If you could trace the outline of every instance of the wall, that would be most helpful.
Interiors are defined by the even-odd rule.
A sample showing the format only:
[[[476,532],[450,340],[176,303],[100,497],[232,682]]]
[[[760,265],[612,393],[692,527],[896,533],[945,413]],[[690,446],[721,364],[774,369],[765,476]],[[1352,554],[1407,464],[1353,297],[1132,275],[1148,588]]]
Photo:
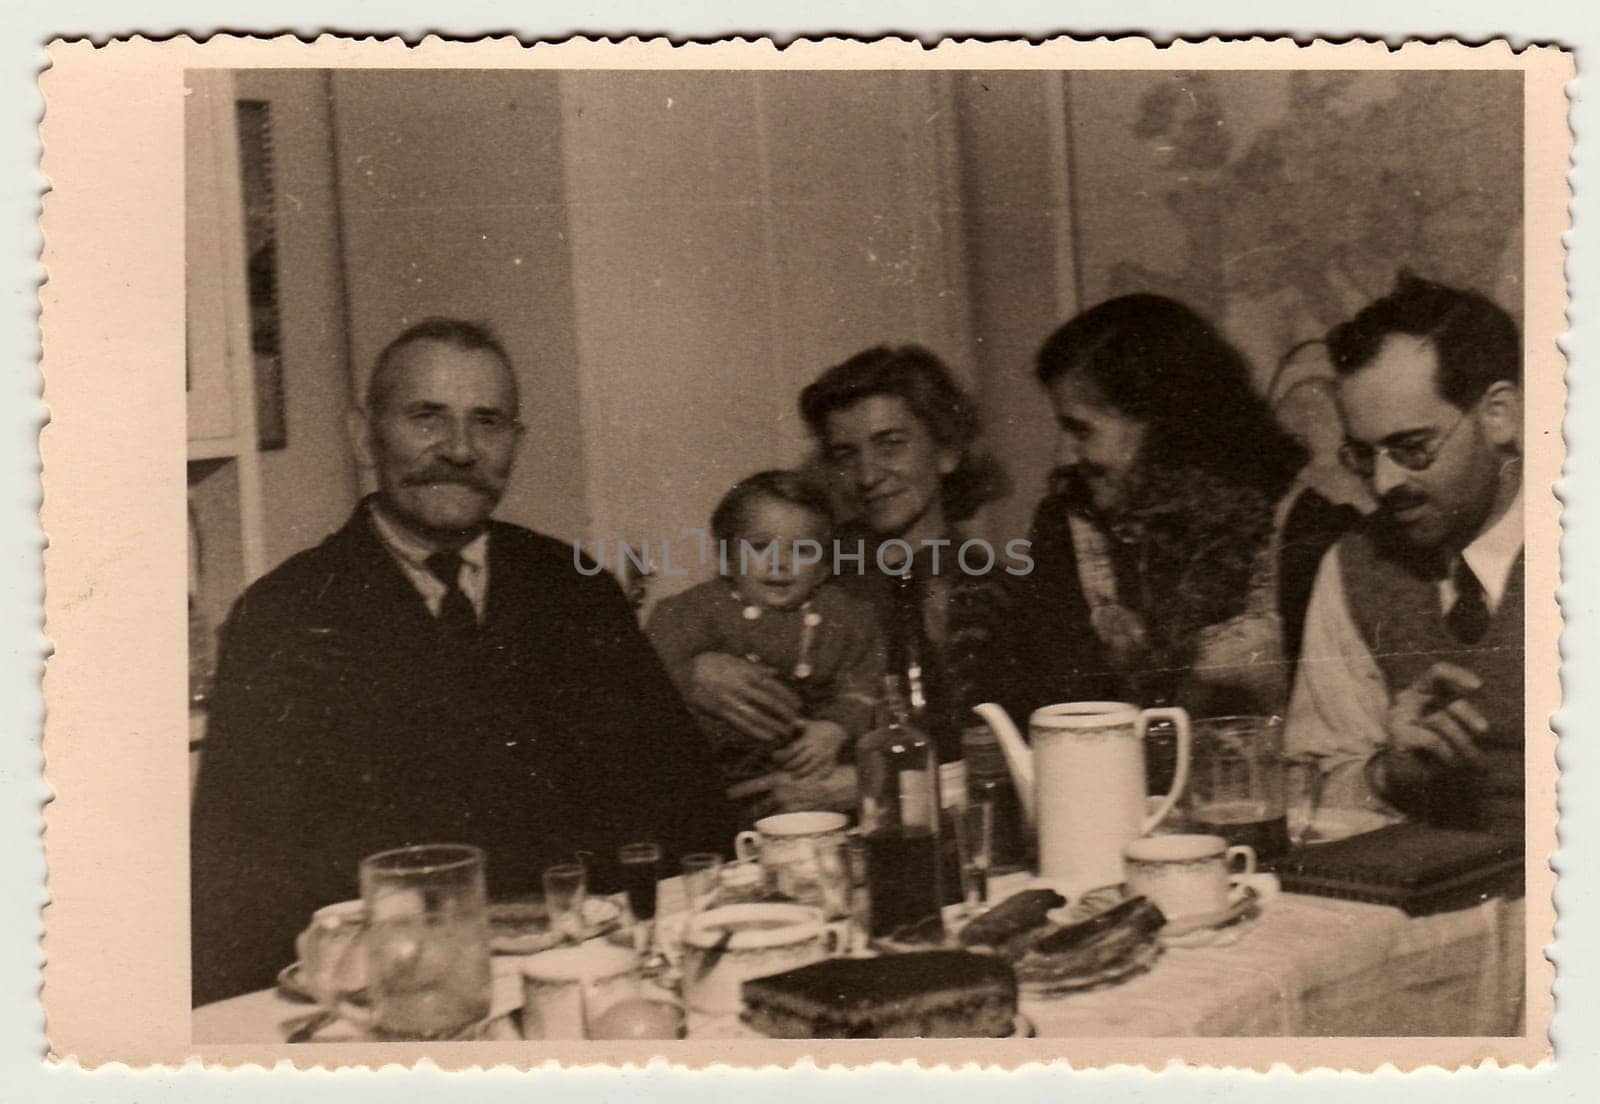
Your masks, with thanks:
[[[561,96],[588,493],[597,538],[688,541],[681,529],[704,526],[717,499],[739,478],[758,469],[801,462],[809,444],[795,405],[799,390],[827,367],[875,343],[917,342],[931,347],[967,377],[972,365],[962,214],[956,178],[952,81],[945,73],[563,73]],[[686,584],[686,579],[662,579],[658,594]],[[693,566],[674,555],[672,570]]]
[[[526,433],[515,477],[498,512],[500,517],[572,540],[587,532],[568,232],[563,178],[560,110],[551,73],[343,70],[332,74],[336,157],[343,239],[344,279],[350,303],[350,352],[358,387],[380,350],[407,325],[433,315],[451,315],[490,323],[504,340],[518,373]]]
[[[968,279],[973,317],[976,393],[984,412],[988,442],[1005,466],[1012,489],[1008,497],[991,505],[973,528],[997,545],[1026,533],[1054,462],[1059,434],[1051,410],[1033,375],[1033,356],[1049,334],[1075,312],[1079,298],[1073,275],[1075,232],[1072,218],[1065,86],[1061,73],[1017,72],[961,73],[956,85]]]
[[[1521,75],[1483,72],[1300,73],[1268,71],[1201,74],[1089,72],[1072,74],[1074,172],[1085,305],[1139,289],[1172,294],[1217,320],[1252,359],[1263,382],[1290,345],[1320,334],[1390,288],[1398,268],[1491,295],[1520,318],[1521,300]]]

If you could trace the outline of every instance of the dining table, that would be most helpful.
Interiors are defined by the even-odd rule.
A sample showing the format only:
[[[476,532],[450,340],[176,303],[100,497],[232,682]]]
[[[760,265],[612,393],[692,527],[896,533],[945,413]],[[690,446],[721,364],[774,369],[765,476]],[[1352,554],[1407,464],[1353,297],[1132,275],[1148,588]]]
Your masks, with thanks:
[[[1021,996],[1019,1010],[1030,1033],[1045,1038],[1456,1036],[1512,1036],[1522,1034],[1526,930],[1524,900],[1491,897],[1457,910],[1416,917],[1384,905],[1282,892],[1267,892],[1254,918],[1215,933],[1215,938],[1167,945],[1146,970],[1112,985],[1047,997]],[[284,1042],[316,1014],[315,1006],[273,987],[198,1007],[192,1014],[192,1043],[200,1045]],[[486,1039],[516,1040],[525,956],[495,955],[493,962],[494,992]],[[704,1016],[691,1010],[686,1018],[689,1038],[751,1038],[754,1032],[735,1016]],[[662,881],[659,896],[660,929],[669,934],[685,908],[680,878]],[[1018,872],[991,879],[991,901],[1042,884],[1033,874]],[[359,1040],[359,1032],[335,1022],[317,1032],[316,1041]]]

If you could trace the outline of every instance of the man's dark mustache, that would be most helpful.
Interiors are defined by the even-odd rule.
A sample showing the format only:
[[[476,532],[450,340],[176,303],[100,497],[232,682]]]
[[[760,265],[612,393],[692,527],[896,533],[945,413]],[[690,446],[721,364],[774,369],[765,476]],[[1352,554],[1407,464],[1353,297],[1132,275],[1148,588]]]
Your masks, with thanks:
[[[1426,504],[1429,496],[1413,491],[1397,489],[1386,494],[1379,502],[1380,508],[1386,512],[1391,513]]]
[[[418,486],[437,484],[456,484],[486,493],[493,493],[494,489],[490,484],[468,472],[453,470],[430,469],[426,471],[406,477],[404,481],[405,485]]]

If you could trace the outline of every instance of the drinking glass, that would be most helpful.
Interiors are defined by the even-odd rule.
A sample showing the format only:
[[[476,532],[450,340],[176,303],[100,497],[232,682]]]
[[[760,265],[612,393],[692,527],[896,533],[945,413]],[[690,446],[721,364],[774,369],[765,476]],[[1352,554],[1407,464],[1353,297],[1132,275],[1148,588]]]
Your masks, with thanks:
[[[587,870],[581,863],[551,865],[543,873],[545,900],[551,931],[575,942],[580,940],[585,929],[584,910],[587,894]]]
[[[720,888],[721,874],[724,861],[720,854],[706,852],[685,854],[681,859],[682,879],[685,897],[685,912],[691,916],[705,909],[714,901]]]
[[[386,851],[361,861],[358,876],[368,921],[363,940],[367,955],[371,1029],[381,1037],[417,1040],[453,1038],[488,1017],[492,995],[483,851],[473,847],[456,845],[426,845]]]
[[[1283,719],[1275,716],[1224,716],[1194,721],[1192,763],[1185,796],[1191,832],[1223,836],[1230,845],[1249,845],[1263,862],[1275,859],[1288,850],[1290,841],[1285,812]]]
[[[857,829],[845,835],[843,851],[849,877],[849,912],[851,920],[851,945],[845,952],[853,955],[867,946],[871,929],[871,897],[869,875],[869,851],[866,839]]]
[[[845,838],[839,835],[830,835],[812,841],[811,848],[820,903],[828,920],[848,918],[851,914],[851,895],[852,885]]]
[[[1292,845],[1298,846],[1318,840],[1315,823],[1320,806],[1322,782],[1320,763],[1314,757],[1292,757],[1285,760],[1285,792],[1287,825]]]
[[[680,971],[684,948],[684,939],[693,916],[717,903],[725,859],[718,853],[703,852],[684,854],[680,860],[684,901],[683,911],[680,915],[667,917],[663,923],[657,925],[656,936],[671,967],[667,980],[671,982],[681,981]]]
[[[954,824],[960,867],[960,874],[963,896],[962,911],[968,915],[975,915],[988,901],[988,876],[992,850],[994,815],[994,806],[987,802],[973,802],[949,811]]]
[[[624,845],[618,852],[620,872],[630,909],[635,922],[634,933],[635,949],[644,959],[645,970],[658,972],[668,964],[654,947],[654,926],[662,850],[658,844],[643,842]]]

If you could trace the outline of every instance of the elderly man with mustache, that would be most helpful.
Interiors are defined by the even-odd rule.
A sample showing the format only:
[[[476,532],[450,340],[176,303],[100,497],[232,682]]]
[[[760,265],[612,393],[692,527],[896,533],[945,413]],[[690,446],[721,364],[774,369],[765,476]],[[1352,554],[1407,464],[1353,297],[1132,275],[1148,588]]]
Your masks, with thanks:
[[[1325,772],[1325,804],[1364,805],[1444,826],[1489,830],[1522,840],[1524,711],[1521,343],[1512,319],[1484,297],[1402,274],[1396,289],[1329,334],[1329,353],[1340,376],[1338,399],[1347,432],[1340,459],[1365,482],[1380,509],[1327,552],[1314,585],[1287,727],[1290,749],[1317,755]]]
[[[483,847],[491,896],[517,895],[538,888],[543,866],[592,852],[591,880],[604,890],[618,846],[633,841],[659,842],[667,856],[725,846],[734,827],[704,741],[613,580],[589,565],[581,572],[567,544],[490,518],[510,478],[521,433],[516,380],[502,344],[483,326],[433,319],[406,330],[379,355],[362,409],[349,418],[354,449],[379,485],[341,530],[251,585],[224,625],[211,717],[192,819],[192,995],[196,1005],[267,985],[294,956],[294,938],[317,907],[355,896],[357,863],[368,854],[399,846],[448,842]]]

